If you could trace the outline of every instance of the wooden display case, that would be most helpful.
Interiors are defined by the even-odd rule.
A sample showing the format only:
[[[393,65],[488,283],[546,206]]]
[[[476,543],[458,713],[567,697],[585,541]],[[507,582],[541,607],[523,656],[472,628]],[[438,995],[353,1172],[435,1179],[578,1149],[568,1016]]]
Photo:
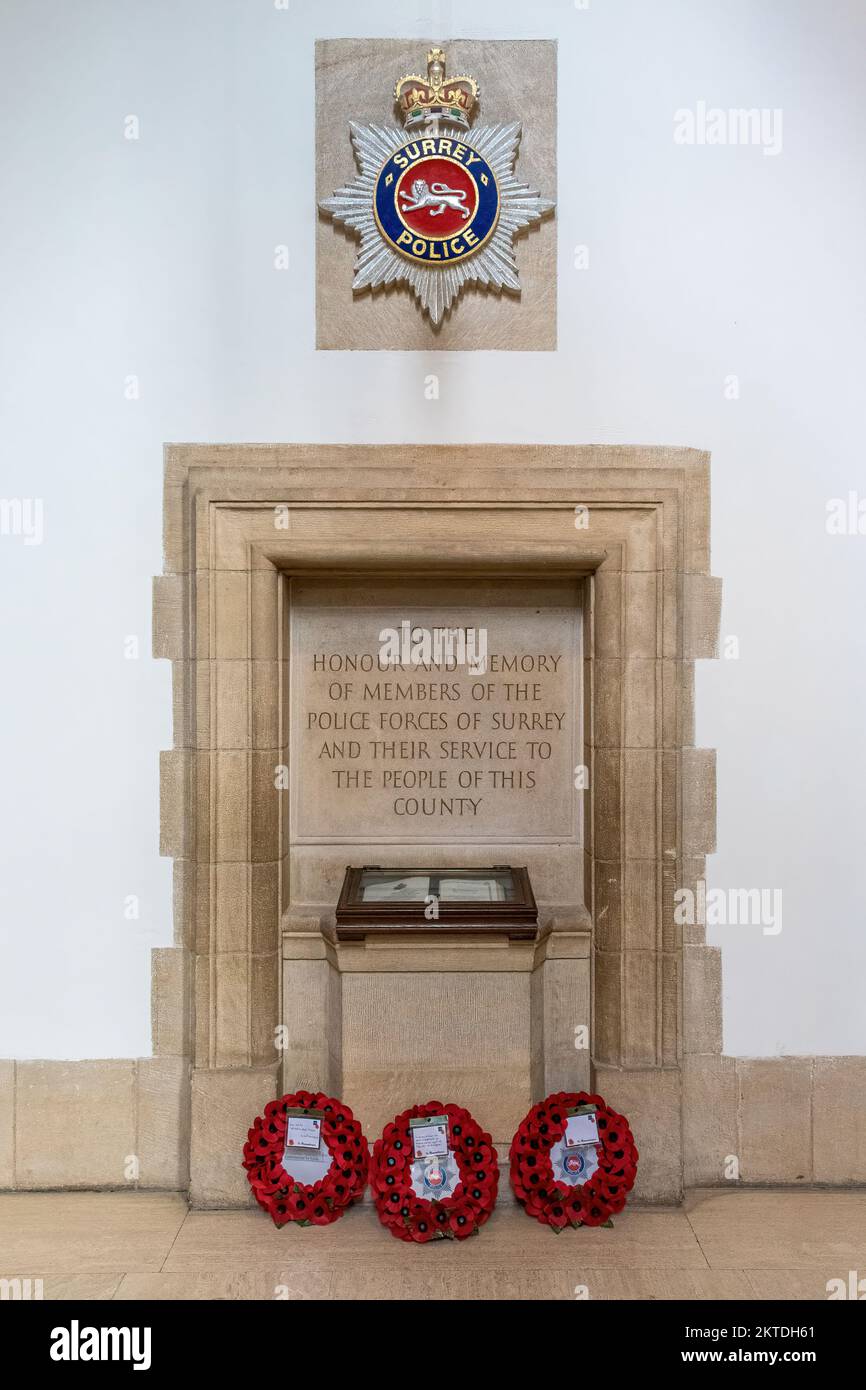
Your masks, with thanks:
[[[428,932],[456,934],[466,931],[503,934],[516,939],[533,939],[537,933],[538,911],[527,868],[497,865],[487,868],[390,868],[377,866],[347,867],[336,911],[336,931],[338,940],[359,940],[368,935],[386,932]]]

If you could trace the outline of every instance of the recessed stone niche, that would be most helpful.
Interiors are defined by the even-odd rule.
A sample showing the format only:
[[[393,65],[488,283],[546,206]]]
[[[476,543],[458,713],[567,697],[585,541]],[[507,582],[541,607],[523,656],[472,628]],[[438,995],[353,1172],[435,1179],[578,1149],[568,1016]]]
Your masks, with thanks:
[[[420,1094],[459,1093],[471,1110],[484,1113],[497,1140],[507,1142],[537,1090],[547,1091],[577,1077],[589,1084],[589,1048],[575,1049],[576,1030],[590,1031],[589,933],[583,886],[582,797],[575,784],[584,759],[582,720],[582,636],[585,583],[579,576],[428,573],[292,576],[287,587],[288,654],[289,900],[283,943],[281,1018],[286,1028],[283,1068],[286,1084],[330,1082],[357,1105],[373,1133]],[[477,866],[510,863],[528,867],[542,911],[543,938],[539,945],[464,933],[458,941],[446,935],[337,944],[333,911],[347,863],[410,866],[418,864]],[[461,662],[458,651],[412,663],[411,632],[477,638],[484,660]],[[403,634],[400,666],[391,670],[381,654]],[[313,912],[319,925],[313,945],[303,920]]]
[[[237,1155],[251,1117],[277,1087],[320,1086],[343,1093],[372,1138],[395,1109],[431,1095],[466,1103],[503,1146],[530,1102],[554,1087],[594,1085],[630,1115],[642,1150],[640,1194],[654,1200],[678,1198],[683,1177],[681,1079],[685,1056],[720,1051],[718,953],[683,936],[673,914],[673,890],[698,878],[714,837],[713,756],[693,747],[693,659],[715,653],[719,586],[709,578],[707,457],[692,450],[542,447],[176,446],[167,450],[166,575],[157,583],[157,651],[175,661],[176,749],[163,759],[163,850],[176,858],[178,945],[159,956],[153,1011],[160,1028],[182,1035],[192,1063],[191,1196],[201,1206],[247,1201]],[[541,910],[538,942],[429,936],[337,944],[332,916],[347,863],[526,864]],[[385,689],[388,673],[369,668],[384,631],[402,624],[486,631],[489,666],[478,685],[468,673],[409,672],[410,688]],[[683,1027],[683,983],[688,970],[690,1007]],[[422,770],[438,785],[406,786]]]

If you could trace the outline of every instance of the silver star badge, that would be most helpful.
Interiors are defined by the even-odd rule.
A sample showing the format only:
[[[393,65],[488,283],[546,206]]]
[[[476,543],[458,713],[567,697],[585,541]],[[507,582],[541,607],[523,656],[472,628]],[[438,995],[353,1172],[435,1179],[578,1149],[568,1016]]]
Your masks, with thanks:
[[[360,172],[353,182],[320,203],[321,209],[361,238],[352,290],[356,292],[396,283],[407,284],[434,325],[438,325],[466,284],[478,283],[498,291],[521,292],[513,241],[515,236],[554,208],[554,203],[514,177],[514,167],[522,130],[518,121],[470,129],[479,87],[470,76],[446,77],[444,55],[439,48],[428,53],[427,76],[409,75],[396,83],[395,98],[405,129],[350,123],[351,140]]]

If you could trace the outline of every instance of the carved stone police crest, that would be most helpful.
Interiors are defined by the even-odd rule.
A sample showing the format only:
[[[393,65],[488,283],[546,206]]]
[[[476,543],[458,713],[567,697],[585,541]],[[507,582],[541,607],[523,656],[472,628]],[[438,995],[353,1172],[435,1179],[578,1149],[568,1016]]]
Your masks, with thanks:
[[[438,47],[427,54],[427,76],[409,75],[396,82],[395,101],[405,129],[350,123],[351,138],[360,172],[354,181],[320,203],[321,209],[354,231],[361,241],[352,290],[359,291],[404,281],[435,325],[439,323],[466,284],[477,283],[499,290],[521,291],[513,243],[515,235],[552,210],[555,204],[516,179],[513,171],[522,129],[519,121],[470,129],[480,93],[476,81],[468,76],[446,77],[445,54]]]

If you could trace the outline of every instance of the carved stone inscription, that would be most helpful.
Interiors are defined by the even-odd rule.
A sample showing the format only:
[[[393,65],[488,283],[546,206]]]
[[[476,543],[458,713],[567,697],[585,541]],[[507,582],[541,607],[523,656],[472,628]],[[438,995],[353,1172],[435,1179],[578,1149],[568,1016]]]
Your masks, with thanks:
[[[577,619],[574,610],[512,608],[425,610],[414,606],[410,614],[383,608],[344,609],[303,607],[292,613],[291,774],[294,840],[425,842],[569,840],[576,838],[577,766],[581,760],[577,735]]]

